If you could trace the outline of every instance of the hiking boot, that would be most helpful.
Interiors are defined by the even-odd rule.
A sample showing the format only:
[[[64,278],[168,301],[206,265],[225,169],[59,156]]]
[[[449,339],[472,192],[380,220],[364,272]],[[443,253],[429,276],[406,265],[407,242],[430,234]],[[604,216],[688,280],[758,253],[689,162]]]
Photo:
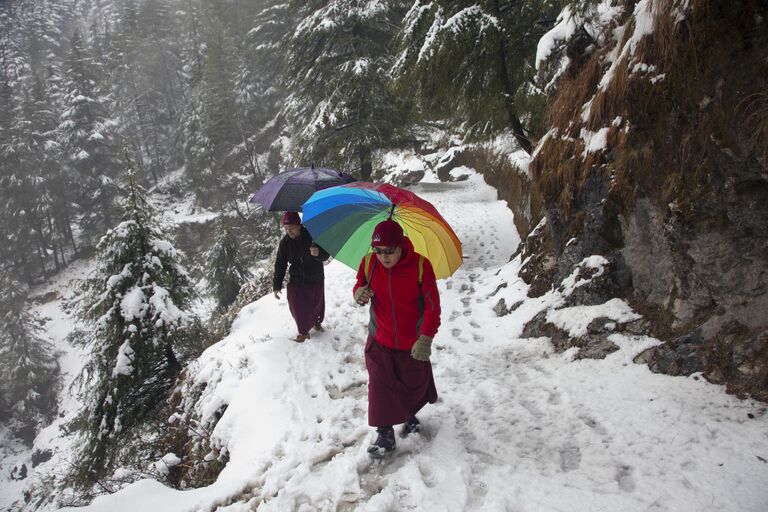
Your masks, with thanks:
[[[302,343],[308,339],[310,338],[309,334],[298,334],[296,337],[292,338],[292,340],[298,343]]]
[[[313,328],[314,328],[315,331],[320,332],[324,332],[325,330],[321,324],[322,323],[316,323]]]
[[[404,438],[411,434],[420,432],[420,423],[418,419],[414,415],[414,417],[405,422],[402,429],[400,433],[400,437]]]
[[[394,429],[391,427],[379,427],[376,429],[378,436],[376,440],[367,450],[369,455],[373,458],[382,458],[389,452],[393,451],[395,448],[395,440]]]

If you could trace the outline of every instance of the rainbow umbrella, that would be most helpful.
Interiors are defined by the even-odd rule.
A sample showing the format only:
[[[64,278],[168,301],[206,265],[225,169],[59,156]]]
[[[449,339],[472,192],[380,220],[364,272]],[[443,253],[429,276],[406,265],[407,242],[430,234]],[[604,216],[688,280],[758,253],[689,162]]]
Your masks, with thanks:
[[[338,260],[356,270],[362,259],[371,249],[371,238],[375,225],[390,217],[402,226],[405,234],[411,241],[416,251],[429,259],[438,278],[445,278],[453,274],[462,262],[461,242],[452,229],[431,203],[406,190],[387,184],[377,184],[366,182],[355,182],[315,192],[303,205],[303,224],[309,231],[315,241]]]

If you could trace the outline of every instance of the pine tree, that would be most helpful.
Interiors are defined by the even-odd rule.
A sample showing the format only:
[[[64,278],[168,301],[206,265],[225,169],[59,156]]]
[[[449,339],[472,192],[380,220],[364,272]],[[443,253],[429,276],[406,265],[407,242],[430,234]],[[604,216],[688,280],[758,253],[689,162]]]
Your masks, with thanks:
[[[62,59],[64,54],[62,29],[73,14],[70,1],[38,4],[25,15],[24,22],[18,24],[23,39],[30,70],[29,76],[20,84],[22,117],[28,123],[24,132],[27,142],[24,157],[27,171],[39,180],[39,195],[38,199],[43,220],[42,239],[47,257],[53,259],[54,269],[58,271],[66,264],[69,252],[78,254],[72,227],[76,186],[71,172],[61,166],[62,156],[58,131],[59,118],[63,110]]]
[[[12,263],[15,270],[22,274],[26,283],[32,283],[35,272],[33,237],[29,210],[25,207],[28,196],[27,191],[31,184],[25,171],[20,167],[22,150],[20,137],[18,113],[14,88],[12,84],[19,74],[18,63],[18,55],[10,45],[0,47],[0,156],[0,217],[4,220],[0,226],[0,233],[7,242],[0,247],[3,262]]]
[[[8,412],[8,425],[13,433],[30,447],[40,429],[52,420],[56,412],[59,367],[51,345],[40,336],[40,329],[34,317],[24,308],[28,289],[20,283],[10,278],[6,272],[1,272],[0,277],[0,361],[0,384]]]
[[[110,75],[113,101],[112,106],[119,121],[120,136],[125,139],[139,170],[156,182],[174,165],[180,163],[172,156],[173,138],[173,124],[177,121],[178,99],[182,94],[176,72],[181,66],[172,49],[170,7],[166,0],[150,0],[138,5],[131,1],[122,6],[110,40],[111,61],[116,62]]]
[[[558,3],[552,0],[523,0],[514,2],[495,0],[472,1],[436,0],[416,0],[405,18],[398,42],[400,50],[393,72],[403,90],[413,92],[426,116],[451,121],[470,135],[479,138],[487,138],[510,129],[522,149],[530,154],[536,137],[524,126],[523,119],[527,114],[522,107],[535,73],[533,65],[538,41],[552,23],[557,12]]]
[[[297,160],[339,165],[351,161],[358,162],[361,177],[369,181],[372,171],[372,152],[391,144],[397,133],[408,122],[408,110],[402,99],[395,94],[388,73],[392,63],[391,44],[404,13],[404,2],[384,2],[376,0],[334,0],[307,14],[299,24],[290,41],[286,82],[290,95],[286,105],[286,113],[293,128]]]
[[[285,66],[286,48],[282,43],[290,34],[294,26],[290,5],[283,0],[269,0],[258,3],[258,9],[253,15],[249,30],[242,37],[242,49],[240,53],[243,57],[235,82],[236,99],[238,110],[244,112],[243,117],[247,126],[261,128],[278,115],[285,95],[281,82]]]
[[[143,191],[136,181],[133,172],[129,172],[129,185],[126,192],[127,202],[123,221],[104,236],[99,244],[98,268],[87,284],[87,293],[79,313],[90,329],[84,334],[92,355],[81,376],[81,381],[87,388],[84,415],[85,427],[82,457],[78,472],[80,481],[91,481],[95,477],[106,474],[121,455],[119,441],[150,416],[162,402],[162,398],[180,369],[179,350],[189,343],[194,321],[188,310],[194,292],[189,276],[180,262],[182,255],[165,238],[162,230],[154,221]]]
[[[237,32],[239,40],[237,70],[234,83],[238,127],[242,137],[242,144],[238,148],[242,156],[241,175],[247,175],[255,181],[261,179],[268,163],[264,162],[274,140],[283,131],[284,119],[280,114],[286,94],[281,82],[285,67],[286,49],[285,41],[294,27],[293,15],[289,3],[282,0],[269,0],[261,2],[241,2],[246,6],[252,5],[248,11],[239,14],[240,25]]]
[[[82,228],[87,239],[94,239],[111,226],[115,207],[114,202],[117,191],[118,160],[116,155],[118,144],[115,133],[115,122],[110,118],[105,98],[102,94],[97,67],[86,46],[80,32],[76,31],[72,39],[66,67],[64,109],[58,129],[65,158],[65,164],[77,177],[79,188],[77,202],[83,215]]]
[[[220,219],[217,223],[217,230],[215,243],[206,256],[207,265],[208,289],[216,299],[218,311],[223,311],[235,301],[242,285],[249,277],[247,266],[242,260],[239,253],[239,244],[233,232],[224,219]]]
[[[184,150],[187,175],[199,196],[204,202],[220,187],[222,177],[238,169],[238,161],[231,152],[243,140],[238,125],[239,114],[236,109],[234,83],[236,68],[233,58],[234,46],[226,19],[226,6],[223,0],[213,0],[205,4],[202,18],[204,23],[199,27],[201,40],[197,64],[196,88],[190,96],[183,122],[185,139]]]

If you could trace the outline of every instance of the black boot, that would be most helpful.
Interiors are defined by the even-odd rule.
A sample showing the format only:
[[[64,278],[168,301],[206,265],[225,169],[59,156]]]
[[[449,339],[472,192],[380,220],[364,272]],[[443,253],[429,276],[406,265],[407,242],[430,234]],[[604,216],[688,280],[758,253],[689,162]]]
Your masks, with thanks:
[[[403,428],[400,432],[400,437],[404,438],[413,433],[418,433],[420,430],[420,423],[418,419],[414,416],[403,424]]]
[[[385,454],[394,450],[395,448],[395,440],[394,429],[390,426],[388,427],[378,427],[376,430],[378,434],[376,441],[372,445],[368,447],[368,452],[371,457],[376,458],[382,458]]]

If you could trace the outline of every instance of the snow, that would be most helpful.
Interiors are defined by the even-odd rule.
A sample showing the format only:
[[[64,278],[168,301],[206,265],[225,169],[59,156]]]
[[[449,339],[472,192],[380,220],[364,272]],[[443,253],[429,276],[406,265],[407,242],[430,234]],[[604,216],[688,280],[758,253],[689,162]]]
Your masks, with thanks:
[[[632,311],[626,303],[619,299],[612,299],[603,304],[588,306],[577,306],[561,308],[547,311],[546,320],[563,330],[568,332],[570,336],[575,337],[583,336],[587,335],[587,327],[594,320],[598,318],[606,318],[625,323],[641,318],[639,315]]]
[[[71,331],[75,323],[69,310],[62,308],[62,300],[72,300],[79,291],[72,280],[83,279],[88,272],[93,262],[79,260],[70,264],[67,272],[54,277],[45,285],[35,287],[30,290],[30,299],[40,303],[35,305],[34,310],[44,322],[45,336],[54,346],[55,350],[59,355],[58,361],[61,372],[61,388],[58,417],[38,434],[31,450],[14,444],[4,429],[0,427],[0,510],[17,510],[10,505],[16,500],[20,498],[29,480],[7,480],[15,468],[20,468],[24,464],[32,476],[36,469],[52,473],[63,474],[71,463],[70,438],[63,437],[61,432],[67,430],[67,424],[74,419],[74,413],[79,410],[80,403],[69,390],[75,378],[79,374],[87,355],[87,350],[69,344],[65,340],[66,335]],[[36,450],[43,451],[47,449],[52,450],[53,456],[49,461],[35,468],[31,465],[30,454]],[[51,300],[44,299],[48,293],[54,293],[58,296]]]
[[[607,28],[614,24],[616,19],[624,12],[624,7],[620,5],[611,5],[617,3],[610,0],[601,0],[596,4],[585,6],[586,12],[582,13],[572,13],[570,6],[566,5],[558,16],[555,26],[538,40],[535,62],[535,68],[538,70],[542,69],[542,65],[555,54],[559,54],[559,61],[556,70],[543,90],[550,90],[568,66],[569,58],[562,54],[562,50],[570,39],[582,28],[594,41],[601,43]]]
[[[242,309],[228,336],[204,352],[189,373],[202,391],[193,411],[204,422],[228,406],[211,433],[211,446],[230,455],[228,463],[214,484],[199,489],[175,490],[149,478],[133,483],[114,494],[99,497],[81,512],[162,511],[332,510],[387,511],[392,510],[495,511],[500,510],[763,511],[768,503],[768,465],[757,458],[768,459],[768,416],[764,405],[730,396],[696,375],[686,378],[651,374],[647,367],[632,363],[633,356],[660,341],[616,332],[608,338],[620,348],[602,360],[575,360],[576,348],[557,355],[548,339],[520,339],[524,324],[544,310],[549,320],[574,335],[582,334],[591,318],[606,317],[618,325],[639,316],[618,298],[597,306],[562,307],[565,296],[603,272],[607,261],[599,255],[586,258],[560,288],[535,299],[527,298],[527,285],[518,277],[520,258],[509,260],[519,242],[510,211],[478,174],[466,167],[454,170],[468,179],[444,184],[429,176],[412,189],[436,206],[464,242],[465,264],[450,278],[439,282],[443,312],[441,329],[434,341],[432,361],[440,399],[420,412],[423,434],[399,440],[397,454],[380,465],[371,463],[365,451],[375,436],[366,421],[366,373],[362,359],[368,312],[350,300],[354,271],[335,261],[326,266],[326,330],[300,345],[290,341],[295,329],[285,301],[268,295]],[[67,459],[66,442],[51,425],[36,441],[36,446],[59,446],[53,460],[34,469],[50,471]],[[1,508],[21,493],[22,483],[3,481]],[[187,462],[171,452],[153,463],[160,475],[171,466]],[[502,297],[507,305],[520,304],[508,314],[499,318],[492,309]],[[62,332],[69,320],[61,313],[49,327]],[[400,163],[404,171],[417,166],[404,155]],[[63,367],[73,369],[78,366],[76,353]]]
[[[447,20],[441,30],[452,32],[453,34],[458,35],[467,29],[467,25],[471,25],[475,23],[479,23],[479,28],[476,33],[481,36],[484,32],[490,28],[501,29],[498,20],[494,17],[489,15],[478,5],[475,5],[462,9]]]
[[[423,60],[421,59],[429,60],[434,53],[433,47],[442,28],[443,16],[442,8],[438,7],[432,24],[425,37],[417,59],[417,64]]]
[[[540,69],[542,63],[546,61],[561,41],[567,41],[575,33],[578,28],[578,21],[571,13],[570,6],[565,6],[559,15],[555,26],[542,36],[537,45],[537,49],[535,63],[535,68]]]
[[[155,323],[155,327],[159,328],[187,323],[192,320],[190,315],[185,312],[180,310],[174,303],[167,289],[166,289],[154,283],[152,285],[152,293],[149,298],[149,304],[156,319]]]
[[[159,461],[155,463],[155,467],[158,472],[162,475],[167,475],[169,469],[181,463],[183,461],[176,454],[172,453],[168,453],[162,457]]]
[[[140,286],[134,286],[126,292],[122,299],[120,306],[120,314],[126,322],[130,322],[135,319],[143,318],[147,310],[147,305],[144,299],[144,292]]]
[[[132,363],[134,354],[135,353],[127,339],[121,346],[118,351],[117,360],[113,369],[112,374],[112,378],[122,375],[130,375],[133,371]]]
[[[607,138],[610,128],[608,127],[602,127],[597,132],[593,132],[583,129],[581,131],[581,137],[585,143],[585,148],[582,156],[585,157],[590,153],[602,151],[607,147]]]
[[[654,4],[652,0],[640,0],[635,6],[632,19],[634,22],[634,29],[626,44],[622,47],[617,45],[611,53],[608,59],[611,65],[602,78],[599,85],[599,89],[603,91],[606,90],[611,82],[619,64],[625,60],[634,58],[636,48],[639,43],[644,37],[653,33],[653,22],[655,17]],[[618,27],[614,32],[614,37],[616,41],[621,41],[625,27]]]

